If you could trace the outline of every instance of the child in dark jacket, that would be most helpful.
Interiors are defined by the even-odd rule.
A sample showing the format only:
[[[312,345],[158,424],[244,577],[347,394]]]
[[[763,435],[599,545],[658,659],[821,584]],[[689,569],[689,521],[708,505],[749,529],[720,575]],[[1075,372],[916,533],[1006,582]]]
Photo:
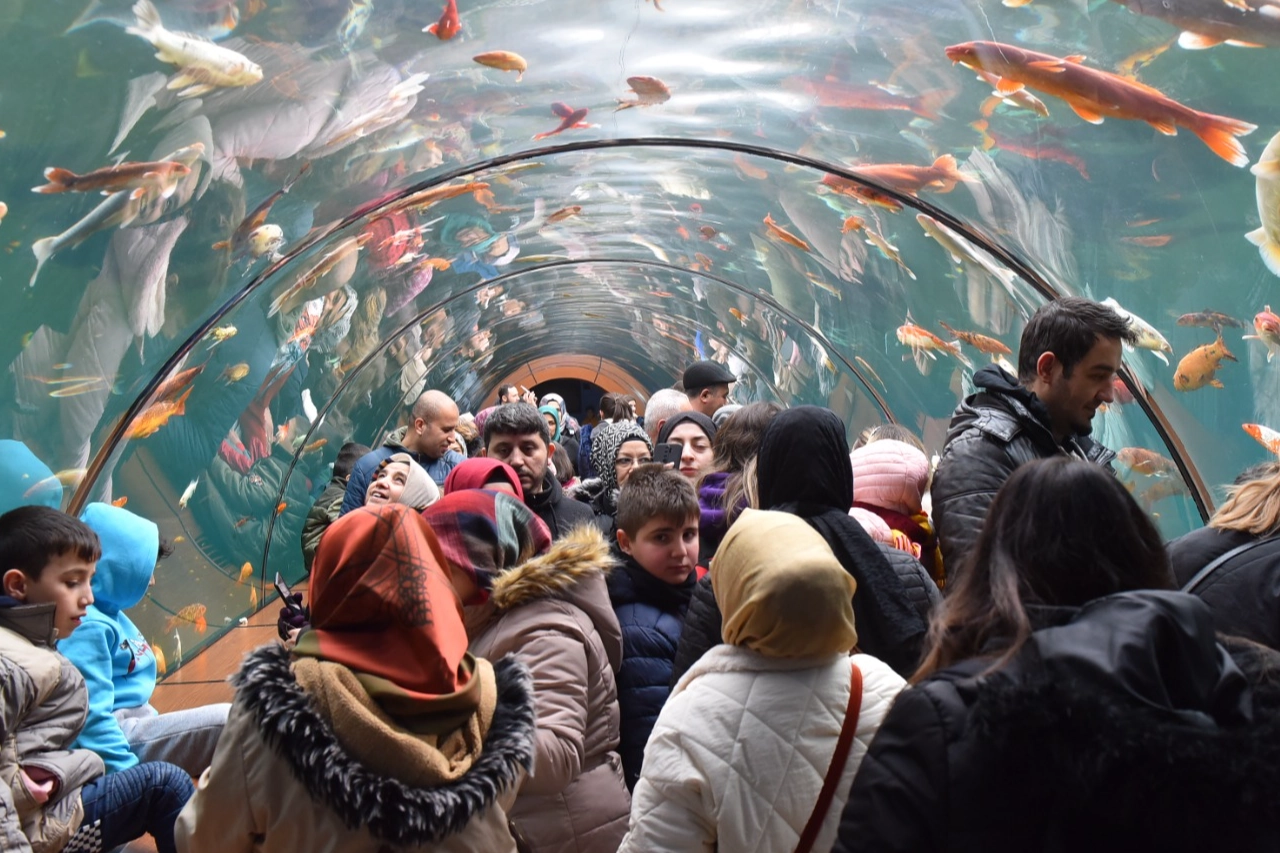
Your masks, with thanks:
[[[636,470],[628,479],[618,498],[616,554],[622,562],[607,578],[610,597],[623,634],[624,656],[617,680],[621,720],[620,752],[627,786],[633,788],[640,775],[646,743],[669,692],[674,659],[686,611],[700,571],[697,567],[700,510],[697,495],[688,479],[659,465],[647,465]]]
[[[102,758],[90,750],[72,748],[85,723],[89,705],[85,682],[73,665],[56,650],[57,641],[73,633],[94,601],[91,584],[100,551],[99,539],[85,523],[49,507],[25,506],[0,515],[0,689],[0,849],[19,852],[108,850],[149,832],[161,853],[174,852],[173,828],[177,815],[193,791],[190,777],[177,766],[160,762],[145,763],[105,776]]]

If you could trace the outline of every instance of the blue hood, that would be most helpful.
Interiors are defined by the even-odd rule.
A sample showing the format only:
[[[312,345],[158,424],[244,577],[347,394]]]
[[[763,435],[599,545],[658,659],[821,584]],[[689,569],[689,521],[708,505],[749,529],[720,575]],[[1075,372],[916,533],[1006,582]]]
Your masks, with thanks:
[[[80,518],[99,535],[102,553],[92,584],[96,607],[105,613],[114,613],[137,605],[146,593],[157,562],[159,543],[159,532],[156,524],[125,509],[102,503],[91,503],[84,510]]]
[[[23,505],[44,505],[56,509],[60,507],[63,495],[62,485],[54,478],[53,472],[21,441],[5,439],[0,441],[0,515]],[[40,483],[38,490],[32,488]]]

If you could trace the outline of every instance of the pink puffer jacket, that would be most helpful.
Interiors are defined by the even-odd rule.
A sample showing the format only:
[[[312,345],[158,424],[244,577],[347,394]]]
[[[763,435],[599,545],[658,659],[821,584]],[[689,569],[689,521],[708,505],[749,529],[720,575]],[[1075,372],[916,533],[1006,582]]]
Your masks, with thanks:
[[[854,476],[854,497],[856,502],[893,510],[908,516],[916,515],[922,511],[922,497],[928,489],[929,461],[925,454],[911,445],[899,441],[886,439],[869,443],[850,453]]]

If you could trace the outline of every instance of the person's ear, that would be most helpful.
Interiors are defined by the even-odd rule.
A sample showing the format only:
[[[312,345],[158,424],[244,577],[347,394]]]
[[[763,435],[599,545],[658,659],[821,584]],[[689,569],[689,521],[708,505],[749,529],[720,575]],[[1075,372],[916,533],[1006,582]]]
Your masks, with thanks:
[[[616,532],[616,538],[620,549],[626,554],[631,555],[632,551],[632,544],[630,539],[624,529],[618,529]]]
[[[487,446],[482,446],[478,453],[478,458],[488,458]]]
[[[1054,369],[1059,363],[1054,353],[1047,351],[1039,356],[1036,363],[1037,377],[1046,384],[1050,384],[1052,381]]]
[[[549,442],[547,445],[547,455],[549,459],[554,453],[556,449],[557,445],[553,442]]]
[[[2,577],[3,593],[19,601],[25,601],[28,594],[27,587],[30,581],[26,574],[19,569],[8,569]]]
[[[415,418],[413,422],[413,428],[417,434],[421,434],[425,432],[427,424],[423,418]]]

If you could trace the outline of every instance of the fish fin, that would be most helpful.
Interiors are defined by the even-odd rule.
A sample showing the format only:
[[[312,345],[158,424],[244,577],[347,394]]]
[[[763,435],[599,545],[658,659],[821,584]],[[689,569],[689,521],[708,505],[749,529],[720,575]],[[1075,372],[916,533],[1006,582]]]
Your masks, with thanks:
[[[425,27],[424,27],[422,31],[433,35],[438,35],[438,23],[433,23]]]
[[[126,28],[125,33],[139,36],[149,41],[155,31],[163,29],[162,21],[158,11],[151,0],[139,0],[132,8],[136,21],[135,25]]]
[[[1162,134],[1169,136],[1177,136],[1177,127],[1171,122],[1166,120],[1158,121],[1148,121],[1148,124]]]
[[[54,253],[54,249],[55,237],[47,237],[37,240],[31,244],[31,248],[36,258],[36,267],[29,282],[28,286],[33,287],[40,272],[42,267]]]
[[[1280,159],[1274,159],[1270,160],[1261,160],[1253,165],[1250,169],[1250,173],[1260,177],[1280,174]]]
[[[999,94],[995,94],[985,99],[980,106],[980,114],[985,117],[990,117],[996,108],[1004,100]]]
[[[951,192],[958,182],[969,182],[970,178],[959,171],[957,159],[950,153],[939,156],[931,166],[943,173],[943,177],[937,182],[940,186],[937,191],[941,193]]]
[[[1068,101],[1069,105],[1078,116],[1085,121],[1095,125],[1102,124],[1104,120],[1103,116],[1092,110],[1077,103],[1072,101]]]
[[[197,97],[208,93],[216,88],[213,84],[202,83],[187,88],[178,93],[178,98],[186,98]]]
[[[1222,43],[1222,40],[1210,36],[1188,31],[1183,31],[1178,38],[1178,46],[1187,50],[1200,50],[1210,48]]]
[[[212,244],[211,248],[214,250],[226,250],[231,248],[231,242],[228,240],[223,240]]]
[[[1003,77],[999,77],[995,83],[995,88],[996,92],[1003,95],[1007,95],[1015,93],[1024,89],[1024,84],[1015,80]]]
[[[1219,379],[1215,378],[1210,380],[1208,384],[1214,388],[1223,389],[1225,388],[1224,384]]]
[[[44,177],[49,183],[32,189],[33,192],[44,194],[58,193],[66,191],[70,188],[69,185],[77,176],[69,170],[56,167],[49,167],[44,170]]]
[[[1153,355],[1159,359],[1167,366],[1169,363],[1167,356],[1162,352],[1152,350]]]
[[[1201,115],[1200,127],[1192,128],[1196,134],[1215,154],[1235,166],[1242,167],[1248,165],[1249,159],[1245,149],[1235,137],[1247,135],[1256,129],[1256,125],[1245,122],[1219,116]]]
[[[1074,64],[1083,64],[1087,57],[1082,54],[1074,54],[1062,58],[1065,60],[1063,61]]]
[[[567,118],[573,114],[574,110],[563,102],[553,102],[550,106],[551,112],[555,115],[561,118]]]
[[[1259,43],[1242,41],[1233,39],[1229,39],[1224,42],[1230,46],[1245,48],[1263,48],[1267,46]]]
[[[146,193],[146,187],[136,187],[130,194],[130,198],[136,200],[141,199]]]
[[[1065,72],[1065,62],[1061,59],[1055,59],[1051,60],[1044,60],[1027,63],[1028,67],[1034,68],[1053,73],[1061,73]]]

